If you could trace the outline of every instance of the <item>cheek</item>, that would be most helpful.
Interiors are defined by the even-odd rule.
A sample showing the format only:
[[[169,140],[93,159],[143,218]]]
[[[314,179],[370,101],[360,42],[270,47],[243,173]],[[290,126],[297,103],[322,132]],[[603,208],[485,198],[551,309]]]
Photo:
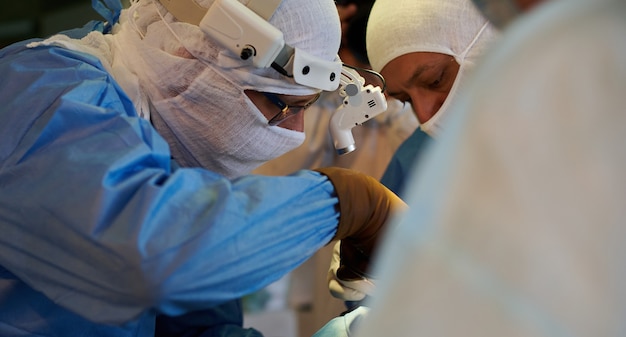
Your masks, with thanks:
[[[257,108],[258,112],[264,116],[267,122],[274,117],[279,111],[277,107],[271,103],[266,100],[260,93],[252,91],[246,90],[245,93],[248,98],[251,102],[253,106]],[[279,124],[278,127],[300,132],[304,132],[304,114],[306,111],[304,113],[300,113],[296,115],[290,117]]]
[[[304,111],[303,113],[299,113],[290,117],[279,124],[278,126],[287,129],[300,132],[304,132],[304,114],[308,111]]]
[[[183,47],[179,47],[174,51],[174,55],[183,58],[190,59],[194,59],[193,55],[191,55],[187,49]]]
[[[392,93],[402,93],[404,88],[400,85],[401,81],[398,77],[398,76],[393,75],[390,71],[383,71],[379,73],[384,77],[385,83],[386,88],[385,93],[391,92]]]

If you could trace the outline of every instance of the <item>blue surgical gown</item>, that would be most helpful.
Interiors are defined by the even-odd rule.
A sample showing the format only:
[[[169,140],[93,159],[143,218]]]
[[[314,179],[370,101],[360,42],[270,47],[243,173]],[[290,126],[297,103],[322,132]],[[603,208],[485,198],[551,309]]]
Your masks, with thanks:
[[[418,127],[398,148],[392,157],[381,179],[381,183],[398,195],[402,197],[405,193],[404,188],[407,182],[407,177],[412,171],[412,167],[417,164],[426,149],[433,139],[430,137]]]
[[[217,174],[198,168],[176,168],[171,162],[168,145],[149,123],[138,116],[127,96],[93,56],[57,47],[27,48],[22,42],[0,50],[0,192],[0,336],[153,336],[156,314],[178,315],[215,306],[264,287],[299,265],[334,236],[339,216],[334,188],[327,178],[315,172],[303,171],[284,177],[249,176],[230,181]]]

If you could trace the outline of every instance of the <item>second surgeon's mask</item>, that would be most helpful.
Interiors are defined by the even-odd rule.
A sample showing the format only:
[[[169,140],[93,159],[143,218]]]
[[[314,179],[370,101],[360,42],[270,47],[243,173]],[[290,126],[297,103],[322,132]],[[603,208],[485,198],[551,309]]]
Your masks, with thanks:
[[[477,10],[471,0],[377,0],[373,6],[367,28],[367,46],[368,54],[373,70],[379,71],[393,59],[406,54],[416,52],[434,52],[453,56],[460,67],[452,87],[442,106],[427,122],[421,124],[420,128],[432,137],[437,138],[443,131],[447,114],[463,86],[467,76],[488,45],[495,37],[497,32]]]
[[[202,167],[231,178],[247,174],[262,163],[279,156],[299,146],[304,141],[305,133],[268,125],[268,120],[244,93],[245,89],[289,95],[311,95],[320,91],[297,83],[293,79],[282,75],[272,68],[258,68],[246,63],[205,35],[198,26],[178,21],[156,0],[133,0],[130,7],[122,11],[119,24],[113,26],[113,35],[93,32],[77,43],[87,45],[87,50],[97,55],[133,101],[140,115],[151,120],[154,126],[170,145],[172,156],[182,167]],[[334,2],[330,0],[283,0],[268,21],[283,33],[285,43],[327,61],[336,61],[341,37],[340,23]],[[198,5],[208,9],[214,0],[197,0]]]

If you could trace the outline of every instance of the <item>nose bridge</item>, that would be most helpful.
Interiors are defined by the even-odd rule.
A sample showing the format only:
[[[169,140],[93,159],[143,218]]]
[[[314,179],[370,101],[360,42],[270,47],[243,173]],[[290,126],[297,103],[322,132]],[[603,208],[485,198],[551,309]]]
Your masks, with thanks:
[[[414,88],[416,89],[412,89],[409,95],[411,99],[411,103],[416,116],[418,120],[422,124],[426,122],[436,113],[440,106],[438,102],[438,97],[437,93],[431,91],[425,90],[421,90],[418,88]]]

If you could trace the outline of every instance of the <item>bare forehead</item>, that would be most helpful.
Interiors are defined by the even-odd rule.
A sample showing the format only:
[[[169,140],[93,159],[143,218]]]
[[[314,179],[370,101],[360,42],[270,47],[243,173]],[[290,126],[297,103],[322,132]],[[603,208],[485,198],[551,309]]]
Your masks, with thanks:
[[[435,66],[441,63],[449,62],[454,57],[448,54],[429,52],[413,52],[411,53],[404,54],[395,58],[389,62],[382,68],[381,73],[398,72],[404,72],[409,69],[425,68]]]

